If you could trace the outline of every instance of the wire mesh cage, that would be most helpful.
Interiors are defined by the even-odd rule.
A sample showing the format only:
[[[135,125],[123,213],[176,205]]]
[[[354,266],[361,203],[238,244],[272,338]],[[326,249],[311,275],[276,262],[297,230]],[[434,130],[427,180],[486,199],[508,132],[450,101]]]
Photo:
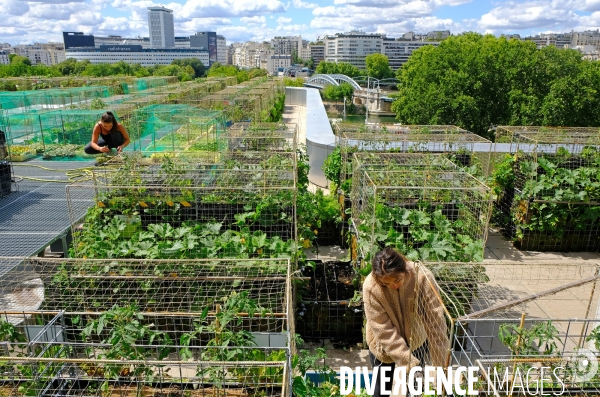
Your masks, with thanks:
[[[600,248],[599,211],[598,202],[600,198],[596,188],[600,163],[600,139],[597,128],[512,127],[497,127],[497,139],[504,143],[510,143],[511,154],[505,156],[494,172],[494,191],[497,196],[494,207],[494,221],[502,227],[505,235],[514,240],[517,247],[527,250],[544,251],[594,251]]]
[[[455,260],[460,257],[463,261],[482,260],[491,208],[491,195],[488,187],[466,172],[460,170],[444,159],[446,170],[437,166],[429,168],[428,164],[440,163],[435,157],[400,154],[388,154],[372,165],[367,164],[360,166],[360,156],[355,157],[351,196],[352,206],[352,223],[357,234],[360,256],[368,263],[374,253],[391,244],[412,260],[422,259]],[[421,164],[414,171],[411,165],[415,163]]]
[[[229,151],[259,151],[282,152],[296,152],[298,143],[297,133],[298,129],[296,124],[291,125],[283,123],[261,123],[239,122],[234,124],[220,137]]]
[[[416,265],[427,268],[439,287],[440,298],[452,320],[451,366],[479,366],[488,373],[496,368],[501,380],[504,376],[510,382],[520,375],[514,369],[519,368],[522,376],[531,366],[537,366],[526,381],[532,386],[540,377],[540,366],[556,366],[566,363],[582,348],[597,350],[600,344],[595,346],[600,330],[595,330],[600,323],[595,317],[600,293],[597,288],[599,264],[591,261],[553,261],[528,263],[505,261],[487,261],[483,263],[468,263],[428,262]],[[571,362],[559,375],[571,391],[587,389],[599,390],[597,380],[594,385],[574,378],[574,367]],[[487,387],[485,376],[481,376],[482,381],[477,385],[477,390],[494,395]],[[547,390],[556,391],[556,378],[546,383]],[[564,319],[565,313],[569,313],[572,319]],[[597,361],[597,352],[591,357]],[[507,394],[505,388],[500,395]],[[485,361],[486,366],[479,365]]]
[[[53,311],[34,310],[28,311],[0,311],[0,356],[36,356],[35,343],[57,342],[61,342],[65,340],[65,328],[64,319],[61,312],[57,313]],[[0,364],[0,369],[4,370],[7,368],[2,364]]]
[[[447,125],[404,125],[394,124],[360,125],[348,123],[336,123],[335,129],[341,151],[342,161],[341,182],[352,178],[352,170],[351,166],[353,153],[367,151],[372,152],[445,153],[458,164],[465,167],[469,167],[470,172],[481,175],[488,175],[492,142],[482,137],[455,126]]]
[[[353,345],[362,342],[363,313],[362,304],[352,301],[358,289],[358,275],[350,262],[311,262],[301,269],[304,279],[299,284],[297,289],[298,301],[296,312],[295,330],[305,341],[321,341],[328,339],[337,344],[346,345]]]
[[[25,393],[38,396],[103,396],[108,395],[113,396],[181,395],[201,397],[287,396],[290,392],[290,373],[289,354],[283,349],[213,347],[209,348],[189,348],[193,355],[209,357],[200,361],[185,359],[177,347],[159,346],[131,346],[139,351],[150,352],[156,356],[165,351],[175,351],[163,359],[151,357],[143,360],[111,359],[97,358],[104,355],[101,346],[80,346],[76,344],[57,344],[41,357],[2,357],[10,369],[8,379],[2,381],[1,390],[10,396]],[[223,356],[222,360],[210,359]]]
[[[76,241],[74,249],[78,256],[101,257],[105,255],[132,256],[149,255],[136,249],[129,252],[111,253],[97,244],[104,245],[97,233],[111,227],[123,228],[123,233],[117,233],[121,242],[143,243],[144,236],[154,236],[148,241],[159,256],[187,258],[206,257],[269,257],[273,255],[296,256],[296,190],[295,153],[260,153],[242,152],[222,155],[219,164],[197,164],[163,160],[161,166],[139,167],[130,164],[117,170],[95,170],[91,179],[75,183],[67,187],[67,198]],[[78,215],[92,204],[83,222],[82,231],[76,230],[82,221]],[[163,235],[162,228],[177,230],[177,237],[170,232]],[[187,242],[181,245],[185,234]],[[92,194],[95,200],[88,199]]]
[[[594,313],[600,291],[595,286],[597,281],[599,265],[591,261],[545,261],[524,263],[513,261],[486,261],[481,263],[447,262],[425,262],[426,267],[432,271],[443,293],[444,301],[453,318],[463,320],[478,318],[487,318],[510,319],[519,318],[524,311],[528,317],[543,318],[560,318],[567,308],[573,318],[587,318]]]
[[[74,311],[57,313],[62,318],[59,338],[41,339],[28,349],[37,353],[36,360],[22,362],[14,368],[9,382],[4,382],[3,387],[29,386],[28,372],[25,363],[48,370],[52,362],[63,371],[42,380],[52,384],[44,386],[81,395],[82,389],[92,392],[101,384],[106,388],[126,391],[128,387],[198,389],[205,392],[219,388],[219,395],[226,395],[229,388],[241,389],[247,393],[270,390],[277,395],[288,383],[291,338],[293,334],[290,323],[290,262],[284,259],[276,260],[195,261],[109,260],[98,261],[69,259],[23,258],[13,289],[22,288],[23,279],[36,278],[44,287],[44,307],[66,307]],[[2,360],[12,366],[12,359]],[[71,292],[64,291],[68,284]],[[43,387],[38,382],[34,387]]]

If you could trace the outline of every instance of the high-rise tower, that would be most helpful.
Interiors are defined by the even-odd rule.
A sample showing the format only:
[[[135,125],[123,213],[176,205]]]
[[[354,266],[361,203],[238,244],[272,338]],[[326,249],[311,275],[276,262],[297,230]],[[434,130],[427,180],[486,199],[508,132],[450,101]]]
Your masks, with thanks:
[[[174,48],[175,46],[174,26],[173,17],[173,11],[162,6],[155,6],[151,7],[148,7],[148,20],[150,43],[151,47],[156,48]]]

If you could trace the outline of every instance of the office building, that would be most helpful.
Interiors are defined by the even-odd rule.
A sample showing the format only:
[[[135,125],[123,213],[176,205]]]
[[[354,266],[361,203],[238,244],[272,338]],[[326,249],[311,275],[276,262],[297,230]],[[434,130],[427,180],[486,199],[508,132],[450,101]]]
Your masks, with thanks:
[[[218,52],[217,36],[216,32],[198,32],[190,37],[190,48],[201,49],[208,51],[209,55],[209,63],[204,65],[209,68],[213,63],[218,62],[217,50]]]
[[[311,58],[313,59],[314,63],[314,67],[316,68],[320,62],[324,60],[325,56],[325,47],[323,43],[319,42],[318,44],[311,44],[310,47]]]
[[[169,49],[157,48],[144,48],[140,45],[121,45],[107,46],[103,45],[98,48],[93,47],[83,48],[72,48],[66,51],[66,58],[74,58],[80,61],[87,59],[93,64],[107,63],[112,64],[121,61],[131,64],[139,64],[143,66],[162,65],[170,65],[174,59],[197,58],[205,65],[209,65],[209,54],[207,50],[201,49],[193,49],[173,48]]]
[[[353,31],[348,33],[338,33],[334,35],[325,36],[324,40],[325,48],[325,61],[338,63],[343,62],[351,64],[359,69],[366,69],[365,57],[371,54],[383,52],[383,39],[385,36],[381,34],[370,34],[357,31]]]
[[[153,7],[148,7],[148,20],[150,44],[152,48],[174,48],[175,46],[174,26],[173,17],[173,11],[162,6],[155,6]]]

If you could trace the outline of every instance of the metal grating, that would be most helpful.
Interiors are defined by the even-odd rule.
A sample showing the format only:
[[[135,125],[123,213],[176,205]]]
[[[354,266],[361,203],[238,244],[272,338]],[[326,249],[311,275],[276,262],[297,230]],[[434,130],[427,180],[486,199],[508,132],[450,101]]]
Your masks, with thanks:
[[[16,184],[16,191],[0,200],[0,254],[8,256],[24,256],[35,255],[70,229],[70,221],[66,198],[65,187],[69,178],[65,172],[76,167],[71,162],[49,161],[38,161],[15,166]],[[86,202],[92,203],[92,195],[86,196],[88,192],[82,191],[80,196],[75,199],[85,204],[78,207],[82,209],[81,217],[85,214]],[[0,277],[13,267],[9,264],[0,267]],[[91,166],[89,162],[78,162],[77,166]],[[42,180],[21,179],[20,177],[42,179]],[[59,171],[38,168],[34,166],[39,166]]]

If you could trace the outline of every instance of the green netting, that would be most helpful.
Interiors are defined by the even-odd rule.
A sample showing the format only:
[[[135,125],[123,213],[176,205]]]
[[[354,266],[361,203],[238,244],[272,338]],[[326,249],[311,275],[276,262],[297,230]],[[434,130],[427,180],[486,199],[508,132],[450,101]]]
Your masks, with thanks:
[[[198,109],[185,104],[176,104],[172,105],[151,105],[136,110],[132,117],[132,127],[130,133],[132,144],[126,149],[135,151],[152,152],[194,150],[217,150],[217,138],[224,129],[224,122],[221,112]]]
[[[42,111],[40,112],[33,111],[23,114],[4,114],[0,121],[1,128],[6,134],[7,141],[12,145],[25,145],[38,142],[43,143],[43,132],[41,124],[41,116],[48,112]]]
[[[122,86],[125,94],[136,92],[144,91],[153,88],[160,87],[175,83],[179,80],[176,76],[165,76],[163,77],[155,77],[137,78],[132,81],[124,82]]]
[[[96,98],[108,98],[111,94],[111,90],[106,86],[90,86],[88,87],[81,87],[62,89],[32,90],[33,91],[0,92],[0,102],[2,105],[2,109],[15,109],[20,108],[24,111],[39,109],[51,109],[59,107],[84,105]]]

